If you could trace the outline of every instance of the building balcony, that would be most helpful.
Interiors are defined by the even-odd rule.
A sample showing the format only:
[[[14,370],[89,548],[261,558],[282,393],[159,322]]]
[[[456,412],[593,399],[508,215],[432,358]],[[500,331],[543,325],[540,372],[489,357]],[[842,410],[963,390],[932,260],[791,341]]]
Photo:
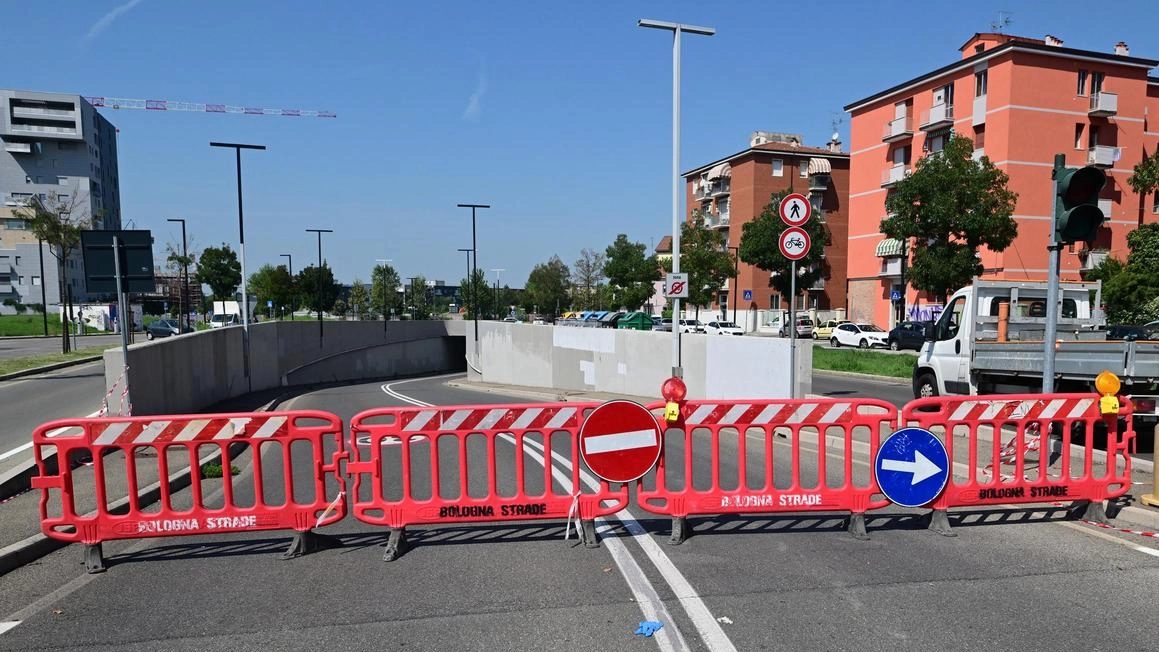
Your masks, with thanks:
[[[714,213],[706,213],[704,217],[704,226],[710,229],[728,229],[730,224],[730,218],[728,212],[718,214]]]
[[[23,106],[14,103],[10,105],[13,117],[44,118],[60,118],[75,119],[76,115],[76,111],[71,109],[65,109]]]
[[[920,129],[924,131],[930,131],[942,128],[952,127],[954,120],[953,105],[940,104],[932,107],[927,111],[923,111],[920,125]]]
[[[810,174],[808,180],[809,181],[808,188],[809,192],[823,192],[828,189],[831,181],[831,175],[827,174]]]
[[[1107,117],[1117,115],[1117,94],[1104,92],[1098,92],[1092,94],[1090,98],[1090,107],[1087,115],[1094,117]]]
[[[1110,252],[1104,251],[1092,251],[1088,250],[1080,257],[1080,271],[1090,271],[1094,269],[1108,258]]]
[[[888,143],[902,140],[913,137],[912,116],[904,116],[887,122],[884,126],[882,141]]]
[[[713,197],[727,195],[730,193],[731,185],[729,179],[726,178],[719,181],[713,181],[709,188],[709,191]]]
[[[1092,147],[1088,150],[1088,165],[1110,168],[1114,163],[1118,161],[1121,155],[1121,149],[1116,147],[1096,145]]]
[[[32,143],[22,142],[4,142],[4,150],[9,153],[15,153],[32,154]]]
[[[904,164],[900,164],[890,167],[883,171],[882,178],[881,187],[886,188],[893,187],[910,173],[909,167]]]
[[[711,195],[708,189],[707,185],[696,183],[693,188],[693,197],[697,200],[702,200],[709,199]]]
[[[814,281],[808,289],[808,290],[813,291],[821,291],[825,290],[826,284],[826,280],[822,277],[818,277],[818,279]]]
[[[1113,210],[1113,200],[1101,198],[1098,201],[1098,207],[1106,219],[1111,219]]]
[[[75,139],[80,137],[79,131],[75,126],[71,127],[67,127],[46,125],[35,125],[16,123],[12,123],[9,130],[14,133],[31,133],[50,137],[53,136],[67,136]]]

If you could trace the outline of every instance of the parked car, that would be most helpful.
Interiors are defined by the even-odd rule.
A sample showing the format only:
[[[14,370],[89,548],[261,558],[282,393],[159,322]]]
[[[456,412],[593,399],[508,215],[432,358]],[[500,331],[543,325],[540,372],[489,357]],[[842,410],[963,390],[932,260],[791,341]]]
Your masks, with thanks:
[[[1155,328],[1150,329],[1146,326],[1128,325],[1117,324],[1108,326],[1106,338],[1109,340],[1120,340],[1129,341],[1150,339],[1149,334],[1154,332]]]
[[[913,321],[905,321],[900,323],[888,332],[887,339],[888,347],[892,350],[911,349],[920,351],[925,341],[925,323]]]
[[[710,321],[705,326],[705,334],[744,335],[744,331],[731,321]]]
[[[188,333],[194,330],[188,327],[182,327],[177,320],[169,319],[158,319],[150,323],[146,328],[146,338],[149,340],[177,335],[183,332]]]
[[[814,323],[811,318],[798,316],[796,319],[796,336],[799,338],[811,338],[813,333]],[[788,323],[781,325],[780,334],[781,337],[789,337]]]
[[[685,319],[680,320],[681,333],[704,333],[704,324],[696,319],[689,320]]]
[[[672,332],[672,322],[671,318],[654,318],[653,330],[655,331]]]
[[[840,319],[831,319],[818,324],[813,332],[813,338],[821,340],[826,340],[831,337],[835,328],[842,324],[851,322],[848,320]]]
[[[863,349],[874,347],[887,347],[888,334],[880,328],[872,324],[862,324],[847,323],[839,326],[835,329],[830,339],[831,346],[835,348],[842,346],[856,346]]]

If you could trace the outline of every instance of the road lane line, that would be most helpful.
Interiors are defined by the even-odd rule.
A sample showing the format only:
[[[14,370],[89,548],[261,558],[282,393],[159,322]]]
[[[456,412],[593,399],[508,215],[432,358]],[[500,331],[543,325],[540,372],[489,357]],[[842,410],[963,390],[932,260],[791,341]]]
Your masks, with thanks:
[[[7,621],[3,622],[0,622],[0,634],[7,632],[21,623],[21,621]]]
[[[2,461],[32,448],[33,443],[30,441],[20,446],[0,454],[0,461]],[[69,428],[58,428],[48,433],[47,436],[52,437],[65,431]],[[84,418],[92,418],[99,415],[99,411],[85,416]]]
[[[627,508],[610,517],[621,521],[631,536],[640,546],[667,582],[709,651],[736,652],[735,647],[691,584],[631,512]],[[523,451],[542,465],[546,465],[546,460],[536,452],[545,455],[549,452],[554,461],[565,467],[570,466],[570,462],[557,453],[531,439],[523,439],[532,450]],[[426,407],[430,404],[404,396],[393,390],[393,385],[420,379],[385,385],[383,390],[392,396],[417,406]],[[570,486],[570,477],[564,474],[555,464],[551,464],[552,475],[564,486]],[[599,481],[589,473],[581,470],[581,481],[591,489],[598,489]],[[665,628],[672,627],[680,638],[682,649],[687,649],[674,619],[663,620]],[[630,587],[635,592],[629,573],[614,554],[612,555]],[[609,551],[622,544],[617,538],[610,537],[603,540],[609,547]],[[623,552],[631,561],[631,566],[640,571],[629,551],[623,548]],[[514,444],[514,436],[503,434],[502,438]],[[641,579],[651,589],[649,581],[641,573]],[[641,610],[647,616],[642,602]],[[597,523],[607,521],[598,518]]]

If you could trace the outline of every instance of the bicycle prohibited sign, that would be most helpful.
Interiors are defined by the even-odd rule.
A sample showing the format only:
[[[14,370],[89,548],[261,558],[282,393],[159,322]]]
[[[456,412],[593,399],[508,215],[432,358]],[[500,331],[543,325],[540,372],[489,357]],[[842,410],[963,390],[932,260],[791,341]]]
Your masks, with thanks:
[[[779,247],[782,254],[788,259],[794,261],[802,259],[809,253],[811,246],[811,242],[810,237],[807,232],[798,227],[790,227],[783,232],[779,239]]]

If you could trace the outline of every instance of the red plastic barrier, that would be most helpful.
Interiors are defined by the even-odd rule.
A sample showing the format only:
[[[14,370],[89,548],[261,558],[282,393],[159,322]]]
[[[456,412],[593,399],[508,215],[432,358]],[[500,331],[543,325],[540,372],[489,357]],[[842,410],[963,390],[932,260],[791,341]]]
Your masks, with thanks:
[[[879,400],[806,399],[802,400],[688,401],[681,406],[681,419],[666,433],[665,452],[652,478],[646,477],[637,482],[637,501],[642,509],[678,519],[691,515],[832,511],[851,512],[850,531],[857,536],[864,536],[864,512],[890,504],[887,500],[872,497],[879,492],[872,473],[854,466],[854,455],[874,457],[882,439],[895,430],[898,413],[895,406]],[[816,462],[817,478],[802,479],[802,462],[807,456]],[[683,523],[674,523],[673,542],[683,541]],[[721,479],[723,466],[736,470],[727,484]],[[696,460],[708,460],[708,473],[696,471]],[[653,404],[650,409],[663,412],[664,404]],[[683,455],[672,449],[679,442]]]
[[[108,540],[288,529],[303,533],[340,520],[346,515],[345,478],[338,473],[338,461],[345,456],[342,421],[333,414],[315,411],[63,419],[42,425],[32,434],[39,475],[31,483],[40,492],[41,531],[50,538],[85,544],[91,573],[103,569],[99,544]],[[237,454],[243,446],[250,449],[248,478],[233,477],[229,471],[230,450]],[[226,467],[220,479],[203,479],[200,470],[203,459],[212,456]],[[154,474],[159,507],[144,510],[141,493]],[[286,556],[297,556],[322,540],[298,536]],[[294,464],[311,472],[310,486],[294,487]],[[188,505],[175,505],[174,494],[187,485],[191,487]],[[276,470],[263,473],[263,465],[277,465],[281,472],[274,487],[267,483]],[[303,501],[297,497],[310,491],[313,498]],[[81,503],[92,503],[91,511],[77,507]],[[327,449],[333,454],[331,463],[324,462]],[[119,506],[114,498],[127,494]],[[210,491],[210,485],[220,486],[220,491]],[[291,450],[306,446],[298,455]]]
[[[404,528],[411,525],[468,522],[502,522],[535,519],[580,519],[587,545],[595,545],[593,519],[622,510],[628,503],[627,483],[615,489],[602,480],[595,491],[582,485],[578,433],[584,418],[599,403],[547,403],[543,404],[386,408],[369,410],[356,415],[351,422],[351,461],[345,466],[352,479],[351,513],[361,522],[393,528],[384,559],[396,559],[406,544]],[[513,486],[500,487],[500,477],[513,477]],[[545,463],[545,443],[556,463]],[[537,490],[529,491],[528,484],[534,483]]]
[[[1100,501],[1125,494],[1131,486],[1131,459],[1129,451],[1134,436],[1130,401],[1122,397],[1119,415],[1101,415],[1098,396],[1090,394],[1021,395],[932,397],[912,401],[902,409],[902,424],[926,429],[943,439],[954,468],[943,494],[930,505],[937,511],[952,507],[1016,503],[1047,503],[1057,501]],[[1106,452],[1104,472],[1096,472],[1095,450]],[[1105,433],[1106,444],[1096,449],[1094,441]],[[1081,439],[1081,454],[1070,446]]]

